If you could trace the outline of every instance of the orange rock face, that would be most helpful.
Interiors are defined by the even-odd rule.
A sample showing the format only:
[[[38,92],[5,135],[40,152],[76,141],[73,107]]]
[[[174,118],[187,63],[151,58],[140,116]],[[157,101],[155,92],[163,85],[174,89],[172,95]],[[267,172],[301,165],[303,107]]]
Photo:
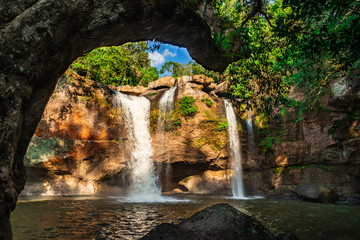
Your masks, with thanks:
[[[130,153],[126,127],[122,120],[122,112],[112,108],[112,92],[108,87],[79,78],[75,78],[69,85],[61,81],[47,106],[25,157],[28,169],[29,181],[25,191],[46,194],[70,194],[125,193],[129,183],[128,164]],[[265,124],[261,123],[254,116],[254,142],[249,142],[247,126],[242,116],[247,115],[238,111],[238,127],[241,140],[241,151],[245,189],[247,195],[288,194],[298,185],[303,182],[311,182],[328,186],[341,195],[359,191],[360,187],[357,179],[360,174],[359,143],[359,120],[342,113],[334,113],[330,115],[315,115],[298,122],[293,109],[288,109],[289,114],[285,117],[279,114]],[[187,192],[201,194],[231,194],[231,180],[233,172],[228,159],[228,144],[226,119],[222,99],[203,91],[207,85],[211,85],[212,81],[200,76],[179,78],[175,98],[175,111],[167,116],[164,129],[159,129],[157,125],[159,116],[158,103],[165,89],[152,90],[151,95],[144,94],[151,102],[151,111],[150,115],[152,142],[154,152],[153,159],[159,176],[163,191]],[[196,99],[197,112],[192,116],[183,116],[176,111],[180,99],[189,95]],[[261,144],[264,139],[277,137],[278,141],[265,147]]]

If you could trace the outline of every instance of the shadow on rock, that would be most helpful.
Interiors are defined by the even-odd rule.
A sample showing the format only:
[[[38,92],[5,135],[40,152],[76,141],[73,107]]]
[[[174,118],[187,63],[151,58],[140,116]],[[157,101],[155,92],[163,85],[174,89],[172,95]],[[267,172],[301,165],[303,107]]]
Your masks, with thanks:
[[[284,232],[275,236],[259,222],[253,218],[241,212],[227,204],[217,204],[204,209],[194,214],[194,215],[178,224],[166,223],[161,224],[156,227],[141,239],[144,240],[158,240],[162,239],[173,240],[183,240],[188,239],[205,240],[216,240],[220,239],[224,240],[247,239],[278,240],[295,240],[299,239],[291,232]]]

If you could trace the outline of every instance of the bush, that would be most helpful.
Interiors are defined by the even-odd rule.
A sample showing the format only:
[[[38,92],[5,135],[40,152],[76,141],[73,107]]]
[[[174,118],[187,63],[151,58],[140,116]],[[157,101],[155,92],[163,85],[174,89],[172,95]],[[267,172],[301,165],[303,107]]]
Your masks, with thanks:
[[[227,131],[228,125],[227,121],[225,120],[227,119],[222,119],[220,120],[216,123],[217,125],[215,129],[217,129],[215,130],[219,132],[223,131]]]
[[[208,106],[207,107],[211,108],[212,107],[212,103],[213,103],[211,99],[206,98],[202,98],[201,101],[204,102],[206,102],[204,103]]]
[[[176,110],[183,116],[194,116],[196,113],[198,109],[196,105],[195,104],[196,100],[194,97],[190,96],[186,96],[182,98],[181,98],[176,105]]]

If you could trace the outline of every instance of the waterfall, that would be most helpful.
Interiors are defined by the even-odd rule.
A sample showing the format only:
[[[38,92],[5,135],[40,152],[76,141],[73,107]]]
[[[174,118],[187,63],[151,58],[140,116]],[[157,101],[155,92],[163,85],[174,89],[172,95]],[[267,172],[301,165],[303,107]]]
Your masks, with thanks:
[[[131,176],[131,185],[128,200],[133,201],[142,202],[155,201],[161,197],[161,190],[158,184],[158,176],[156,175],[154,170],[152,141],[150,133],[150,123],[149,119],[150,113],[150,101],[144,97],[131,96],[119,92],[115,92],[114,101],[114,105],[122,112],[127,129],[128,138],[131,145],[131,155],[129,161],[129,165]]]
[[[233,108],[232,104],[230,100],[226,99],[224,101],[228,125],[229,143],[229,155],[231,163],[231,166],[234,171],[232,179],[232,193],[235,198],[245,198],[244,190],[243,185],[242,171],[241,156],[240,142],[238,133],[236,117]]]
[[[164,159],[166,163],[165,174],[165,181],[168,182],[171,180],[171,168],[170,161],[171,155],[167,149],[168,144],[165,144],[165,138],[164,133],[166,130],[166,124],[168,124],[170,115],[174,108],[174,101],[176,89],[176,85],[171,88],[165,92],[159,101],[159,115],[157,125],[158,142],[161,147],[162,151],[163,159]]]
[[[248,142],[248,160],[250,164],[253,159],[254,153],[254,143],[255,145],[254,138],[254,134],[252,118],[252,114],[251,110],[248,110],[247,115],[246,124],[247,124]]]
[[[177,87],[175,86],[166,91],[165,91],[165,92],[159,101],[159,115],[157,125],[157,130],[162,132],[165,131],[165,123],[166,125],[168,119],[166,119],[173,110],[174,106],[174,102],[175,92]]]

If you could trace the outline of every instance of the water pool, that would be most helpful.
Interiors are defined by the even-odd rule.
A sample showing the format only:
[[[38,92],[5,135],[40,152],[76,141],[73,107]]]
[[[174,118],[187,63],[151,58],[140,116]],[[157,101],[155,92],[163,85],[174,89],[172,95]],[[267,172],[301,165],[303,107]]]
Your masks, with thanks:
[[[124,202],[121,198],[111,197],[60,197],[36,199],[20,199],[11,217],[14,240],[40,239],[137,239],[144,235],[155,226],[164,222],[179,222],[183,219],[206,207],[220,202],[227,203],[262,222],[269,230],[275,234],[283,230],[291,230],[301,239],[360,239],[360,206],[353,206],[322,204],[292,201],[286,201],[261,199],[238,200],[229,198],[213,197],[186,196],[189,201],[180,201],[157,203],[134,203]]]

